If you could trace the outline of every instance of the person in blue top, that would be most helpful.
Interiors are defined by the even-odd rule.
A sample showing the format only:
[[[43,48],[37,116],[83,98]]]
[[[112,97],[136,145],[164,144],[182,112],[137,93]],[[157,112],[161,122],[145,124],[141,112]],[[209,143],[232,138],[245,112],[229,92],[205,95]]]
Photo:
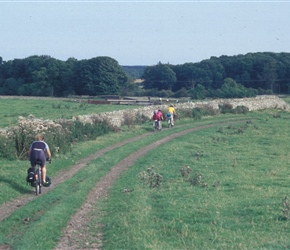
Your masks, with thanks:
[[[46,182],[46,158],[50,159],[51,157],[51,153],[48,145],[45,141],[44,143],[44,137],[42,134],[38,134],[35,138],[36,139],[30,146],[28,154],[32,168],[36,166],[36,161],[39,160],[41,161],[42,179],[42,180],[44,187],[47,183]]]

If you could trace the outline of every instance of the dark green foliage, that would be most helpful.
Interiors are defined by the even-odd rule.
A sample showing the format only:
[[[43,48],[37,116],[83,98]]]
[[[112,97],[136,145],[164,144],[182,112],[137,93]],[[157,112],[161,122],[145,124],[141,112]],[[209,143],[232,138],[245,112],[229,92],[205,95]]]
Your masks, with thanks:
[[[65,62],[46,56],[32,56],[24,59],[16,59],[12,61],[4,62],[0,65],[0,93],[4,95],[48,96],[67,96],[71,94],[86,95],[119,94],[121,90],[128,83],[128,77],[121,66],[114,59],[107,57],[98,57],[87,60],[78,61],[72,57]]]
[[[0,136],[0,158],[5,158],[9,160],[15,160],[16,158],[15,152],[16,153],[15,147],[15,143],[11,139],[3,137],[5,136]]]
[[[114,130],[114,129],[106,120],[100,121],[96,119],[91,123],[83,123],[79,121],[69,121],[65,120],[60,122],[61,126],[56,128],[54,127],[49,129],[45,131],[45,141],[49,144],[52,155],[59,154],[57,153],[65,154],[71,150],[72,143],[82,141],[93,139]],[[18,159],[23,160],[28,159],[28,152],[30,144],[35,140],[36,132],[30,129],[26,128],[19,128],[14,130],[12,135],[9,136],[9,138],[0,137],[0,157],[10,159]]]
[[[185,96],[190,96],[194,99],[203,99],[207,97],[231,98],[238,97],[250,97],[260,94],[288,94],[290,90],[289,86],[290,72],[290,53],[265,53],[249,53],[245,55],[215,57],[196,63],[186,63],[179,65],[162,64],[161,62],[154,66],[120,66],[116,60],[105,56],[79,61],[73,58],[63,61],[47,56],[32,56],[22,59],[15,59],[7,62],[2,60],[0,66],[0,94],[7,95],[50,96],[87,95],[93,96],[105,94],[132,95],[148,95],[144,90],[169,91],[173,93],[168,92],[153,94],[149,96],[157,96],[168,97],[174,94],[178,97]],[[130,78],[144,78],[143,88],[136,88],[132,91],[132,86],[128,84]]]
[[[189,93],[190,91],[190,96],[194,99],[204,99],[206,97],[207,93],[207,92],[204,86],[200,84],[196,84],[198,85],[193,89],[190,90]]]
[[[200,120],[202,117],[201,109],[199,108],[196,108],[192,109],[192,116],[194,120]]]
[[[228,113],[239,114],[245,114],[249,112],[249,108],[245,106],[238,106],[234,108],[233,109],[233,105],[229,103],[225,102],[225,103],[219,105],[219,107],[220,113],[224,114]]]
[[[176,80],[176,76],[175,72],[171,69],[169,65],[159,63],[155,66],[150,66],[146,68],[142,77],[144,80],[145,78],[144,87],[146,89],[169,90],[171,90],[172,86],[175,84]]]

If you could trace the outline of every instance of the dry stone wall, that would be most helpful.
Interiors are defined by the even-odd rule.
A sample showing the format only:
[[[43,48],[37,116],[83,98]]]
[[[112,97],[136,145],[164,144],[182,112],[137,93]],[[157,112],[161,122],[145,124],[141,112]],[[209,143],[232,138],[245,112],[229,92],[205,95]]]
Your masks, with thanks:
[[[174,104],[174,105],[178,114],[178,109],[192,109],[197,107],[201,107],[206,105],[211,107],[214,109],[219,109],[219,105],[227,103],[231,104],[234,109],[238,106],[243,106],[247,107],[251,111],[255,110],[272,109],[270,108],[278,109],[289,110],[290,108],[288,104],[283,100],[277,96],[264,95],[253,98],[224,99],[218,99],[210,101],[190,102],[182,103],[178,103]],[[168,107],[169,103],[160,105],[148,106],[136,109],[128,110],[117,111],[99,114],[88,115],[80,116],[73,117],[74,120],[78,120],[84,123],[92,123],[94,119],[99,118],[100,120],[107,119],[115,126],[121,126],[124,122],[124,113],[129,112],[133,116],[137,116],[139,113],[151,119],[153,114],[153,110],[160,109],[166,111]]]
[[[178,103],[174,104],[177,112],[181,109],[192,109],[197,107],[201,107],[206,105],[211,107],[214,109],[219,109],[219,105],[227,103],[231,104],[233,108],[240,106],[245,106],[251,111],[255,110],[270,109],[270,108],[277,109],[289,110],[290,108],[288,104],[283,100],[276,96],[268,96],[260,96],[253,98],[227,99],[218,99],[210,101],[191,102],[183,103]],[[135,117],[139,115],[143,115],[149,119],[151,119],[154,110],[159,109],[166,111],[168,107],[169,103],[159,105],[147,106],[136,109],[119,111],[107,112],[96,114],[77,116],[74,117],[70,120],[66,120],[67,123],[69,123],[77,120],[83,123],[93,123],[97,120],[98,121],[109,121],[113,126],[120,127],[124,122],[124,116],[128,115],[132,117]],[[18,126],[9,127],[4,129],[0,129],[0,135],[4,135],[6,137],[12,136],[14,131],[18,128],[25,129],[34,129],[35,133],[44,132],[49,128],[59,130],[65,130],[65,128],[62,128],[61,124],[64,124],[63,120],[54,120],[56,121],[38,119],[31,115],[28,117],[19,117]]]

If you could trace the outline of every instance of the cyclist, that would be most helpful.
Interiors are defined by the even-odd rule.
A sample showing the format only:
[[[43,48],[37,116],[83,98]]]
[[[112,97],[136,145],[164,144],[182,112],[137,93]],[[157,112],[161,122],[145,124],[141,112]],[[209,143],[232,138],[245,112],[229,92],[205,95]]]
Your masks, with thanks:
[[[168,119],[171,119],[171,123],[173,127],[174,125],[174,117],[176,114],[176,112],[173,104],[170,104],[169,108],[168,109],[168,113],[167,115]]]
[[[152,119],[153,121],[153,127],[155,127],[155,122],[158,121],[158,129],[160,129],[160,115],[158,114],[158,110],[154,110]]]
[[[158,109],[157,114],[159,117],[159,121],[158,119],[159,122],[158,123],[160,131],[162,127],[161,121],[165,118],[163,118],[163,114],[161,109]]]
[[[42,134],[38,134],[37,136],[36,134],[35,140],[30,146],[29,150],[28,155],[30,159],[31,165],[34,168],[36,165],[36,161],[39,160],[41,161],[42,178],[42,182],[44,186],[48,184],[46,181],[46,155],[50,161],[51,155],[51,153],[48,145],[45,141],[44,143],[44,137]]]

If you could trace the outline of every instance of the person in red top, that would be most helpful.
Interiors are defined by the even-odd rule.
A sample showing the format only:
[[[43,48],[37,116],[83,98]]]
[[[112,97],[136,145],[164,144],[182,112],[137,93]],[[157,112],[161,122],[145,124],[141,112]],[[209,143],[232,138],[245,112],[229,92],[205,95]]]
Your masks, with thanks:
[[[159,128],[160,115],[159,115],[157,110],[155,110],[153,114],[152,120],[155,121],[153,123],[153,127],[155,127],[155,122],[158,122],[158,126]]]
[[[162,125],[161,121],[163,120],[163,114],[161,110],[162,109],[158,109],[157,114],[159,117],[159,128],[161,131]]]

